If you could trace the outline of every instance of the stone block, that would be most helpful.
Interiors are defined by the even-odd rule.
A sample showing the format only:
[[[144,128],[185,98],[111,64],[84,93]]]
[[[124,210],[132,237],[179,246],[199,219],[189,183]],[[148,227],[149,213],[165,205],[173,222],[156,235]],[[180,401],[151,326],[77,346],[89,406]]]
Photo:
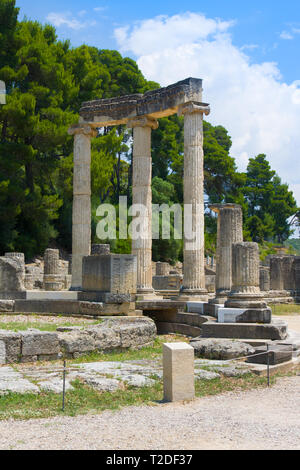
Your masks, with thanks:
[[[172,323],[166,322],[162,322],[158,321],[157,324],[158,333],[161,334],[170,334],[174,333],[183,335],[191,337],[196,337],[200,335],[202,331],[200,327],[193,326],[181,323],[173,322]]]
[[[78,298],[78,294],[80,293],[73,291],[62,291],[58,292],[52,291],[37,291],[33,290],[31,291],[27,291],[26,294],[26,300],[42,300],[40,301],[49,300],[77,300]]]
[[[217,318],[219,309],[224,307],[224,304],[212,303],[209,302],[204,304],[204,309],[203,307],[204,313],[205,315],[209,315],[214,317]]]
[[[70,333],[58,333],[60,347],[63,352],[68,354],[81,353],[85,353],[90,352],[95,350],[95,341],[93,337],[85,331],[74,331]]]
[[[195,349],[195,356],[207,359],[222,360],[235,359],[233,358],[244,357],[254,353],[255,349],[248,344],[237,341],[235,341],[224,339],[220,339],[214,338],[210,339],[202,338],[198,338],[190,342],[191,346]]]
[[[191,400],[195,398],[194,375],[194,349],[189,345],[185,343],[165,343],[163,346],[163,364],[164,386],[164,400],[173,402],[176,401]]]
[[[96,256],[87,256],[83,257],[82,268],[82,285],[84,291],[97,291],[113,293],[113,294],[136,293],[137,271],[137,263],[136,256],[132,255],[100,255]]]
[[[282,340],[287,338],[287,323],[283,321],[279,321],[268,324],[246,323],[227,323],[207,322],[202,325],[202,336],[205,338],[224,338],[257,339],[261,339]]]
[[[0,300],[0,312],[13,312],[14,310],[14,301],[12,300]]]
[[[187,302],[186,304],[186,308],[187,312],[192,313],[204,314],[204,304],[206,303],[198,301],[200,302]]]
[[[28,330],[21,333],[22,339],[22,356],[29,356],[50,355],[59,353],[59,347],[58,334],[53,332],[46,332],[35,330]]]
[[[21,291],[25,291],[25,269],[24,262],[16,258],[10,258],[0,257],[0,291],[8,292]]]
[[[221,323],[271,323],[272,313],[271,308],[259,309],[248,309],[220,308],[218,311],[218,322]]]
[[[281,346],[269,346],[269,353],[266,346],[262,346],[255,349],[255,354],[261,355],[251,357],[247,359],[247,362],[257,364],[268,364],[268,355],[269,357],[269,365],[275,365],[290,361],[292,358],[292,349],[287,347]],[[259,354],[263,352],[266,354]]]
[[[5,344],[6,354],[6,363],[12,363],[17,362],[20,360],[21,354],[21,334],[5,330],[0,330],[0,341],[1,341]]]

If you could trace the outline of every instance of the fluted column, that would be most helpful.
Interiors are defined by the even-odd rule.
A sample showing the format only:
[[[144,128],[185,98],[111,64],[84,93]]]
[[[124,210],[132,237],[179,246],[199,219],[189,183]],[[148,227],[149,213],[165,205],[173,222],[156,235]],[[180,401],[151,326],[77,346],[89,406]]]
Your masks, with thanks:
[[[143,229],[140,237],[132,240],[132,254],[137,256],[137,294],[141,298],[154,295],[154,291],[152,287],[152,188],[151,190],[152,174],[151,141],[151,131],[158,128],[158,123],[155,119],[145,116],[132,118],[128,122],[126,127],[133,128],[133,165],[132,188],[132,199],[133,205],[139,205],[143,206],[143,210],[139,214],[139,218],[144,221],[141,225]]]
[[[216,204],[209,207],[218,214],[217,229],[217,251],[216,255],[217,259],[216,266],[216,298],[211,302],[216,303],[223,303],[226,301],[232,285],[232,244],[242,242],[243,240],[243,221],[242,210],[240,206],[235,204]]]
[[[258,243],[248,242],[244,242],[242,243],[236,243],[232,245],[232,287],[228,299],[225,303],[225,307],[238,308],[265,308],[266,304],[263,299],[263,295],[260,290],[259,265],[260,264]]]
[[[204,239],[204,184],[203,141],[203,114],[208,115],[210,111],[209,106],[202,103],[194,102],[189,102],[181,105],[178,111],[178,115],[184,115],[184,208],[185,212],[184,235],[184,270],[183,285],[181,291],[181,298],[185,300],[194,299],[207,301],[207,291],[205,286]],[[189,212],[190,218],[186,217]],[[193,232],[193,239],[190,238]]]
[[[91,177],[90,173],[91,159],[91,138],[96,137],[97,132],[88,125],[81,125],[70,128],[68,133],[74,136],[74,159],[73,182],[73,205],[72,228],[72,285],[71,289],[76,290],[80,290],[82,286],[82,257],[90,255],[91,243]]]

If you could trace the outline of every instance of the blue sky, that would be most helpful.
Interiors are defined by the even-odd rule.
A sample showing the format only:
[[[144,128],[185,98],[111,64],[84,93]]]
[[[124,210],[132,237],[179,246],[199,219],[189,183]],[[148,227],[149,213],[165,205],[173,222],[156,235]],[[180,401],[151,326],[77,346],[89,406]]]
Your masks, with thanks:
[[[17,6],[21,7],[20,20],[26,15],[29,19],[52,23],[56,27],[59,38],[70,39],[73,47],[84,43],[101,48],[118,49],[123,55],[134,58],[147,79],[156,81],[164,86],[191,76],[204,79],[203,100],[210,103],[212,112],[208,119],[213,125],[221,124],[228,130],[233,142],[231,153],[236,160],[240,170],[245,170],[249,158],[261,153],[266,153],[272,167],[294,192],[300,206],[300,16],[300,2],[295,0],[278,1],[274,0],[231,1],[219,0],[202,1],[162,0],[141,1],[99,0],[46,0],[39,2],[28,0],[17,0]]]
[[[300,62],[299,58],[300,42],[300,34],[294,34],[293,39],[281,39],[280,34],[286,32],[286,37],[293,35],[292,30],[300,27],[300,0],[288,0],[284,2],[276,0],[255,0],[244,2],[237,0],[223,1],[225,0],[197,1],[167,0],[146,2],[130,0],[126,1],[115,0],[111,1],[71,0],[46,0],[39,2],[28,0],[17,0],[17,6],[21,7],[21,18],[25,15],[31,19],[35,19],[46,23],[49,13],[68,14],[67,18],[75,18],[82,24],[86,22],[87,26],[80,29],[73,29],[64,24],[57,28],[58,34],[61,38],[70,38],[73,45],[77,46],[84,42],[102,48],[118,48],[113,36],[114,27],[161,15],[166,15],[170,16],[188,11],[202,13],[211,18],[219,17],[224,20],[235,20],[236,23],[233,28],[233,43],[240,47],[247,45],[258,46],[252,49],[248,49],[248,54],[253,61],[274,61],[278,63],[283,79],[289,83],[300,78]],[[95,21],[92,26],[87,23]],[[96,12],[94,8],[100,8]]]

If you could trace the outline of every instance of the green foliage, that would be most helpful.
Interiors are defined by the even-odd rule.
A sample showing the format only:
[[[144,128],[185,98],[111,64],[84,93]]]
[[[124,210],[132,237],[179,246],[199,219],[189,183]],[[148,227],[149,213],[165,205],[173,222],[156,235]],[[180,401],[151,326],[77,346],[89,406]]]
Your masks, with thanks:
[[[243,190],[246,197],[248,208],[246,226],[253,241],[261,243],[266,240],[283,243],[293,232],[288,223],[288,219],[297,212],[297,205],[292,193],[288,188],[288,184],[283,184],[277,174],[271,168],[269,163],[265,155],[261,154],[254,158],[250,159],[247,169],[245,186]]]

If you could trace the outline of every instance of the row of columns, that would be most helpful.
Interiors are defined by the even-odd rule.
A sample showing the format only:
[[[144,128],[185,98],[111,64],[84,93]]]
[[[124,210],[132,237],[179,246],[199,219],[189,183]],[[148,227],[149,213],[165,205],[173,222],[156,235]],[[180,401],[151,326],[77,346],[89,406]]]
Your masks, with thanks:
[[[203,114],[209,114],[209,107],[196,102],[190,102],[179,106],[178,114],[184,116],[184,204],[190,204],[192,217],[191,222],[194,238],[193,242],[186,235],[187,231],[184,227],[184,275],[182,291],[182,297],[187,299],[191,297],[206,300],[208,295],[205,286],[204,255],[204,182],[203,143]],[[133,183],[132,190],[133,204],[141,204],[147,208],[144,224],[148,236],[132,241],[132,254],[137,255],[137,293],[145,297],[155,295],[152,286],[152,192],[151,188],[152,174],[151,141],[151,132],[159,126],[157,120],[148,116],[134,117],[128,120],[127,126],[133,129]],[[91,157],[91,138],[97,135],[96,130],[88,125],[82,124],[70,129],[69,133],[74,136],[74,168],[73,191],[73,220],[72,243],[72,290],[80,289],[82,281],[82,257],[90,254],[91,246],[91,179],[90,175]]]

